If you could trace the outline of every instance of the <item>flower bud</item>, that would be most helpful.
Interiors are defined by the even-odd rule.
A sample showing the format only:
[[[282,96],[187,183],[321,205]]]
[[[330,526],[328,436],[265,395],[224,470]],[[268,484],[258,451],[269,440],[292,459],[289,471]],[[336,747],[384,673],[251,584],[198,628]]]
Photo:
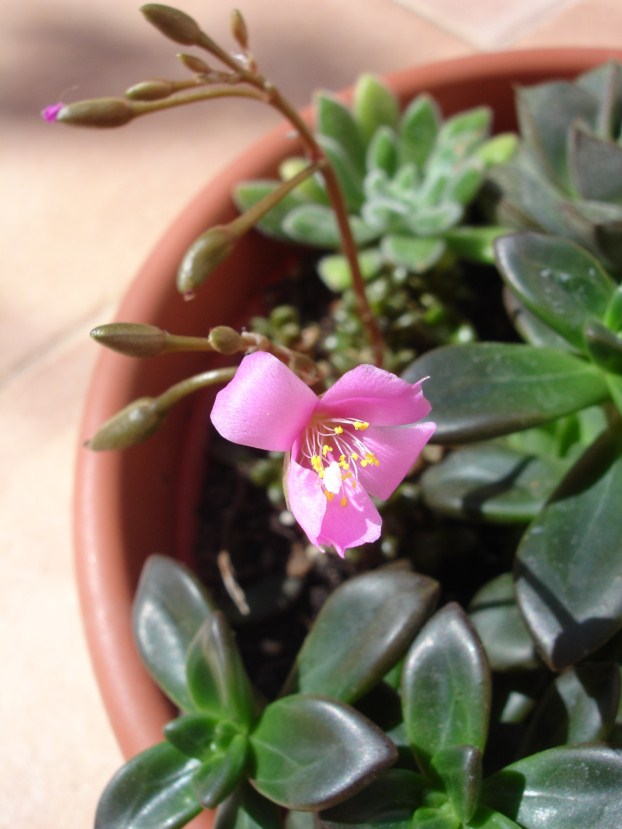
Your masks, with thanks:
[[[110,450],[120,450],[128,448],[144,441],[159,428],[164,418],[153,398],[145,397],[133,402],[124,408],[103,424],[93,437],[86,443],[87,447],[95,451]]]
[[[208,340],[213,349],[219,353],[226,355],[234,354],[243,349],[244,345],[243,339],[239,333],[233,329],[227,326],[222,325],[212,328],[209,334]]]
[[[196,45],[201,39],[202,33],[200,28],[194,19],[180,10],[161,4],[154,3],[142,6],[140,10],[150,23],[156,27],[160,32],[173,41],[185,45]]]
[[[158,79],[152,80],[144,81],[134,85],[126,90],[125,95],[132,100],[145,101],[160,100],[169,97],[175,90],[172,83],[165,80]]]
[[[89,333],[98,343],[125,355],[135,357],[150,357],[157,356],[164,351],[167,338],[166,332],[155,326],[147,324],[129,323],[114,323],[98,326]]]
[[[201,235],[191,246],[186,253],[178,271],[177,280],[177,286],[180,293],[192,295],[196,288],[208,278],[217,266],[229,256],[234,247],[234,238],[230,230],[224,226],[216,226]]]
[[[248,49],[249,41],[246,23],[241,13],[238,9],[234,9],[231,14],[231,30],[234,37],[237,42],[244,50]]]
[[[52,123],[56,121],[60,112],[65,106],[65,103],[59,102],[54,104],[46,106],[41,112],[41,115],[44,120],[49,123]]]
[[[70,125],[107,128],[121,126],[133,119],[134,112],[129,102],[123,99],[110,97],[86,100],[66,105],[58,112],[56,120]]]
[[[211,72],[210,66],[200,58],[194,55],[184,53],[180,53],[176,56],[184,66],[191,71],[198,74],[207,74]]]

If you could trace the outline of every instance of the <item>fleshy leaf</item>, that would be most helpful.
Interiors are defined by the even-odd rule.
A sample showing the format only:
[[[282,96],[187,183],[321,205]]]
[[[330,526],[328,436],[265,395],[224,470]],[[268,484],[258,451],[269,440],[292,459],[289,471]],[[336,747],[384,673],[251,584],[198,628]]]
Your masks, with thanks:
[[[214,822],[214,829],[282,829],[281,808],[260,795],[248,784],[241,784],[216,810]]]
[[[191,695],[195,705],[200,711],[219,719],[229,719],[246,729],[250,727],[255,719],[256,705],[252,689],[240,657],[233,634],[222,613],[214,612],[197,633],[189,649],[187,659],[187,677]]]
[[[167,723],[164,729],[164,736],[176,749],[187,756],[203,759],[209,756],[216,723],[214,719],[208,717],[201,713],[191,713],[179,717]]]
[[[346,257],[340,254],[323,256],[317,265],[319,274],[323,282],[333,291],[340,292],[345,290],[352,285],[352,280],[350,266]],[[363,278],[368,281],[381,271],[383,261],[380,252],[377,248],[372,248],[359,253],[358,260]]]
[[[432,768],[441,780],[455,815],[463,822],[469,821],[475,813],[479,799],[482,781],[482,759],[481,752],[476,747],[465,745],[454,745],[437,752],[432,759]]]
[[[466,260],[490,264],[495,262],[494,241],[508,231],[504,227],[498,226],[489,226],[483,227],[461,225],[444,231],[443,238],[450,251],[457,256]]]
[[[414,273],[423,273],[430,269],[442,256],[446,246],[442,239],[433,237],[429,238],[415,238],[410,236],[390,235],[384,237],[381,244],[381,251],[385,260],[395,266],[402,266]]]
[[[417,631],[433,610],[438,596],[438,584],[430,578],[401,570],[384,569],[375,571],[349,580],[330,596],[323,606],[298,655],[290,682],[291,688],[301,692],[325,694],[348,703],[354,702],[373,687],[405,653]]]
[[[237,734],[224,752],[213,755],[197,769],[193,776],[193,788],[197,798],[204,808],[212,809],[224,801],[233,791],[238,784],[244,772],[249,754],[248,738],[242,734]]]
[[[396,172],[398,159],[397,152],[397,141],[394,131],[387,127],[383,127],[377,130],[369,144],[367,151],[367,167],[371,170],[381,170],[389,176],[393,176]]]
[[[497,671],[524,670],[533,668],[540,664],[535,651],[533,642],[519,613],[514,596],[512,574],[504,573],[488,582],[475,594],[469,606],[469,616],[483,644],[492,670]]]
[[[399,104],[395,95],[379,78],[370,74],[364,74],[358,78],[354,91],[353,111],[365,142],[368,143],[378,128],[387,126],[396,129],[399,118]]]
[[[564,744],[575,744],[602,741],[607,739],[615,722],[620,698],[620,672],[618,666],[612,663],[584,663],[573,668],[569,668],[557,677],[543,697],[531,720],[525,743],[522,747],[522,754],[530,754]]]
[[[339,182],[347,208],[353,212],[358,212],[364,200],[363,185],[363,179],[354,161],[344,147],[331,137],[324,135],[317,135],[317,140],[329,161]]]
[[[389,769],[373,781],[360,792],[342,804],[321,813],[321,824],[331,829],[371,829],[375,827],[386,829],[409,829],[413,812],[421,803],[425,781],[420,775],[405,769]]]
[[[286,241],[291,239],[283,229],[283,221],[290,211],[308,202],[297,189],[287,195],[259,221],[257,227],[267,235]],[[238,183],[234,191],[233,196],[237,207],[243,212],[249,209],[267,195],[275,190],[279,185],[278,181],[257,180]]]
[[[619,429],[612,429],[605,433],[588,449],[567,474],[547,505],[523,537],[518,549],[516,563],[516,591],[521,611],[542,655],[553,669],[559,670],[581,659],[602,645],[622,626],[622,592],[619,588],[619,576],[622,566],[622,511],[619,506],[622,489],[622,436]]]
[[[358,171],[361,178],[365,172],[365,146],[357,124],[350,110],[341,102],[334,97],[326,94],[321,93],[316,96],[315,102],[316,112],[316,132],[321,136],[330,138],[339,145]]]
[[[306,204],[291,210],[283,220],[283,228],[289,238],[306,244],[329,249],[340,247],[340,238],[336,219],[332,210],[326,206],[317,204]],[[370,229],[358,216],[349,216],[352,231],[356,242],[360,246],[370,243],[377,237],[377,233]]]
[[[184,711],[193,711],[197,708],[188,690],[185,667],[187,650],[200,627],[213,613],[213,603],[202,585],[193,573],[175,560],[155,554],[148,559],[143,569],[133,607],[133,627],[138,648],[142,659],[151,674],[172,701]]]
[[[622,752],[599,746],[555,748],[518,761],[485,781],[482,798],[486,803],[514,820],[525,829],[619,829],[622,810]]]
[[[185,825],[202,810],[192,788],[192,777],[199,765],[198,761],[182,754],[167,743],[161,743],[139,754],[123,766],[109,782],[100,799],[95,818],[95,829],[151,829],[155,826],[165,829],[176,829]]]
[[[426,382],[426,395],[432,406],[434,420],[437,424],[434,442],[466,442],[486,439],[543,424],[607,399],[610,393],[601,372],[578,357],[553,349],[517,344],[483,342],[456,346],[445,346],[430,351],[414,362],[403,374],[404,379],[430,377]]]
[[[569,161],[572,179],[577,190],[583,198],[613,203],[622,204],[622,148],[610,141],[600,139],[583,129],[575,128],[570,131]]]
[[[583,332],[586,349],[589,355],[595,363],[608,372],[616,374],[622,374],[622,338],[611,331],[596,320],[589,320],[586,324]]]
[[[483,751],[486,742],[490,704],[490,673],[482,646],[467,617],[457,604],[450,603],[437,612],[419,633],[407,655],[402,674],[402,700],[404,720],[410,744],[421,767],[434,777],[429,765],[432,757],[442,750],[459,745],[471,745]]]
[[[501,237],[496,244],[498,264],[504,279],[526,308],[579,349],[583,349],[583,329],[587,316],[603,319],[615,289],[615,283],[602,268],[598,260],[585,250],[569,240],[533,233],[525,233]]]
[[[465,824],[465,829],[523,829],[512,820],[499,812],[490,809],[484,806],[479,808],[471,820]]]
[[[400,163],[413,163],[420,169],[424,166],[434,147],[442,119],[438,106],[432,97],[425,95],[420,95],[411,102],[403,113],[399,126],[400,148]]]
[[[377,727],[354,709],[335,700],[313,695],[296,694],[278,700],[267,707],[250,738],[255,759],[250,781],[260,793],[277,803],[294,810],[312,811],[330,807],[356,793],[382,770],[393,764],[396,758],[396,747]]]

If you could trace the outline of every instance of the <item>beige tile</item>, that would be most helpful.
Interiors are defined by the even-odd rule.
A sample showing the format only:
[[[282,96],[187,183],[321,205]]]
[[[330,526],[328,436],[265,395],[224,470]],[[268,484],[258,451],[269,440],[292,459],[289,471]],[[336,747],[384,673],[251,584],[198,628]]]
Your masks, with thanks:
[[[462,0],[396,0],[400,3],[478,48],[486,50],[501,48],[511,43],[519,36],[529,31],[543,19],[548,19],[573,2],[573,0],[481,0],[467,3]]]
[[[552,20],[544,21],[525,37],[517,41],[514,45],[524,48],[550,46],[579,47],[611,47],[619,50],[622,46],[622,4],[617,0],[587,0],[571,6]]]

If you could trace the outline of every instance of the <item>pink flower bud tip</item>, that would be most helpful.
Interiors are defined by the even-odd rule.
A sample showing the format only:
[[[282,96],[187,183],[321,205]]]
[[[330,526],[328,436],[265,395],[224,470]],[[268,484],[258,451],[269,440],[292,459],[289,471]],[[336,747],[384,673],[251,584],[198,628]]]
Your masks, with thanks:
[[[42,118],[47,122],[51,123],[57,120],[58,115],[65,105],[63,102],[59,102],[48,106],[43,109],[41,113]]]

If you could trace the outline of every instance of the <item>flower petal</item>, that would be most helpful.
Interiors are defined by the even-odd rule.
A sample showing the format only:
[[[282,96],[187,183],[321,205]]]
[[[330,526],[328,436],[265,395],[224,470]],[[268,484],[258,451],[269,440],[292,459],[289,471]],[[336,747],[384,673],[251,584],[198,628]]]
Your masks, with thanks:
[[[378,461],[378,466],[371,464],[364,467],[358,464],[359,482],[372,496],[384,499],[388,498],[409,472],[422,450],[433,434],[436,427],[434,423],[428,422],[406,426],[389,426],[377,427],[371,426],[365,431],[363,439],[365,445]]]
[[[288,501],[290,509],[311,542],[320,547],[332,546],[341,557],[345,555],[345,550],[375,540],[379,537],[381,528],[381,518],[374,504],[365,491],[360,487],[355,491],[350,490],[345,506],[342,506],[338,495],[329,502],[322,490],[316,473],[312,470],[302,467],[292,459],[290,463],[287,479]]]
[[[240,444],[270,451],[288,451],[296,438],[305,427],[318,403],[318,398],[301,379],[275,357],[265,352],[256,352],[244,357],[232,381],[217,394],[211,415],[212,422],[219,433],[227,439]]]
[[[419,421],[427,415],[431,408],[422,391],[422,381],[412,384],[389,372],[371,365],[360,365],[343,375],[320,399],[319,409],[329,415],[357,418],[378,425],[388,425],[409,424]]]

